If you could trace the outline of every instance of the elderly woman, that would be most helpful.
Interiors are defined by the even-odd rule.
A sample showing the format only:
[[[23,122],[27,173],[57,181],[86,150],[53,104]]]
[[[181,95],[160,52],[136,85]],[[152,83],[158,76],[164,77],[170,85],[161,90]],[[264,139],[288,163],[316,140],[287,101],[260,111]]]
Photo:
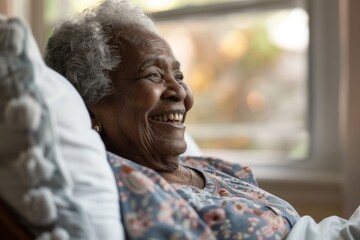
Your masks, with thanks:
[[[140,10],[129,5],[127,1],[106,1],[94,10],[85,12],[77,18],[66,22],[56,29],[47,46],[45,60],[48,65],[68,79],[75,87],[83,98],[91,116],[93,127],[101,136],[109,153],[108,158],[114,172],[118,186],[122,218],[128,238],[136,239],[284,239],[299,217],[295,210],[286,202],[258,188],[250,169],[214,158],[179,158],[187,147],[184,139],[186,115],[193,105],[193,95],[184,80],[180,65],[166,41],[158,35],[151,20]]]

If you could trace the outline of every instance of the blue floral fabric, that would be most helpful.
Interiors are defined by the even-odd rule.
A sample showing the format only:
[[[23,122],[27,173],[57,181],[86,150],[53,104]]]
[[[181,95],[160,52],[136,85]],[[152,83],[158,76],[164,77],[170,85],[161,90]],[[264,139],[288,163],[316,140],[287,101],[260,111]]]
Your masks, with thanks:
[[[228,239],[284,239],[300,217],[291,205],[281,199],[266,192],[258,187],[255,179],[250,169],[237,164],[231,163],[214,158],[192,157],[187,157],[180,160],[182,164],[202,173],[206,181],[206,185],[204,189],[184,185],[170,184],[153,170],[108,152],[108,159],[115,175],[119,194],[122,219],[128,239]]]

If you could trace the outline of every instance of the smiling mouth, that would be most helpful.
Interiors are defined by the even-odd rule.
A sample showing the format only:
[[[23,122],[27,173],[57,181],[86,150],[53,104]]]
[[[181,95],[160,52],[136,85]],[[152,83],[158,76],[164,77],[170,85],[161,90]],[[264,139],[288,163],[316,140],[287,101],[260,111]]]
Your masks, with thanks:
[[[175,112],[177,113],[170,113],[154,115],[149,118],[153,120],[155,121],[160,122],[161,122],[177,124],[183,124],[184,116],[184,114],[179,112]]]

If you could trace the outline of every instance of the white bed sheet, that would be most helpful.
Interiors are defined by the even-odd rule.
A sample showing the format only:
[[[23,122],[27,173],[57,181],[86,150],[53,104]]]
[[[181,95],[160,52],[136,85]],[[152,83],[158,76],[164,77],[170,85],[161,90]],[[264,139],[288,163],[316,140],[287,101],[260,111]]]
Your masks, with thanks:
[[[349,220],[344,219],[336,216],[332,216],[325,219],[318,223],[315,222],[314,219],[309,216],[303,216],[295,225],[289,234],[287,240],[360,240],[360,208],[359,206]]]

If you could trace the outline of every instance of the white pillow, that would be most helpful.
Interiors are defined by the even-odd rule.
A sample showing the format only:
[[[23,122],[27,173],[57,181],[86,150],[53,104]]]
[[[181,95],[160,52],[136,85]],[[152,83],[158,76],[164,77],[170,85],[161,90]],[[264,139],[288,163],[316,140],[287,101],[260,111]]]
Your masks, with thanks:
[[[75,89],[68,81],[58,74],[45,66],[40,53],[30,31],[17,19],[2,20],[0,22],[0,162],[0,196],[22,216],[23,216],[30,226],[51,226],[53,232],[42,234],[41,239],[97,239],[102,240],[111,239],[124,239],[124,234],[120,217],[118,195],[114,177],[106,158],[105,148],[98,134],[91,129],[91,121],[84,103]]]
[[[186,151],[181,155],[183,156],[201,156],[203,155],[201,150],[200,148],[192,137],[188,132],[185,132],[185,135],[184,135],[186,143],[187,143],[187,147]]]

